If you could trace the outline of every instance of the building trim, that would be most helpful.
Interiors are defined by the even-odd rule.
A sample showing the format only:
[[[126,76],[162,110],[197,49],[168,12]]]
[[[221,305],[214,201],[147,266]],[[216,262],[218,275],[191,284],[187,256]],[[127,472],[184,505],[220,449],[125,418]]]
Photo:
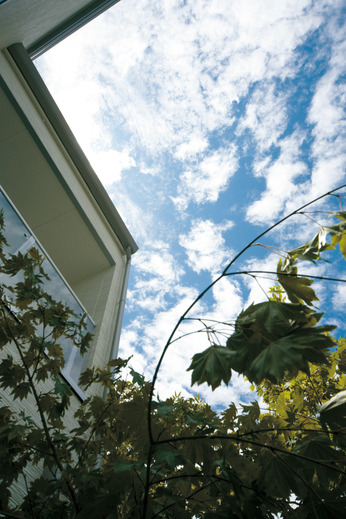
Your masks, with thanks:
[[[89,22],[120,1],[121,0],[95,0],[86,6],[48,33],[28,47],[27,51],[31,59],[35,59],[55,45]]]
[[[57,135],[76,167],[88,188],[121,244],[125,252],[130,248],[131,254],[135,253],[138,249],[137,245],[122,219],[105,189],[95,173],[60,111],[35,67],[32,62],[24,46],[20,42],[10,46],[8,50],[11,56]]]

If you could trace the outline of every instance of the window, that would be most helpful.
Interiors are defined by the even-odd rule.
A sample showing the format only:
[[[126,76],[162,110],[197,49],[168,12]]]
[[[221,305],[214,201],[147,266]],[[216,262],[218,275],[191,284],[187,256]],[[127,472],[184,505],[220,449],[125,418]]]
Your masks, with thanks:
[[[56,300],[61,302],[68,306],[76,315],[81,317],[87,313],[85,309],[54,264],[37,240],[2,189],[0,187],[0,208],[4,211],[5,231],[6,239],[9,245],[6,249],[6,252],[13,254],[20,252],[24,253],[32,247],[36,247],[45,258],[43,265],[44,270],[50,279],[44,281],[44,290]],[[64,352],[65,366],[62,371],[62,375],[80,397],[84,399],[85,395],[79,387],[78,382],[79,377],[83,369],[84,359],[79,350],[67,337],[61,345]],[[87,331],[92,332],[94,328],[94,324],[91,318],[87,314],[86,321]],[[19,279],[11,277],[13,283],[17,282]]]

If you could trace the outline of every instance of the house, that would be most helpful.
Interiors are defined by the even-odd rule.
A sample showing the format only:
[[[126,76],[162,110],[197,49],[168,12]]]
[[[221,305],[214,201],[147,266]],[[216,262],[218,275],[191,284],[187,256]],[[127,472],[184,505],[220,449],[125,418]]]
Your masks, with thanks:
[[[87,312],[88,327],[94,332],[94,340],[86,356],[82,358],[75,347],[66,347],[65,357],[66,365],[62,374],[73,390],[77,399],[83,399],[85,395],[78,385],[79,372],[84,368],[94,366],[105,366],[109,359],[117,356],[131,257],[138,247],[77,142],[31,60],[119,1],[102,0],[2,0],[0,7],[0,199],[7,212],[7,218],[11,219],[8,240],[13,243],[14,250],[24,250],[33,244],[41,248],[47,258],[47,264],[54,287],[54,294],[81,313]]]
[[[117,356],[131,257],[138,249],[137,245],[89,163],[35,67],[31,61],[119,0],[0,0],[0,205],[5,212],[6,236],[12,248],[10,252],[24,251],[33,246],[38,247],[45,256],[45,267],[51,279],[46,290],[69,306],[78,314],[86,314],[87,327],[95,336],[86,356],[82,357],[78,349],[71,344],[64,344],[65,367],[60,374],[72,389],[72,404],[65,416],[66,428],[75,427],[74,412],[85,397],[94,394],[102,395],[102,389],[93,387],[84,392],[78,385],[79,374],[85,368],[95,366],[104,367],[110,359]],[[12,489],[13,502],[18,504],[25,495],[25,484],[39,475],[44,468],[43,464],[35,466],[29,464]],[[3,390],[0,396],[0,403],[18,412],[24,410],[35,419],[36,407],[33,399],[15,400]],[[9,353],[2,350],[0,357]],[[53,380],[44,383],[53,385]]]
[[[71,406],[64,416],[66,429],[71,429],[77,425],[74,413],[83,399],[94,394],[102,396],[102,388],[93,386],[84,391],[77,382],[81,371],[89,367],[105,367],[109,360],[117,356],[131,257],[138,249],[137,245],[89,163],[35,67],[32,60],[120,0],[0,0],[0,206],[5,212],[6,234],[12,252],[25,251],[33,246],[39,248],[46,258],[44,267],[50,278],[45,290],[72,308],[76,314],[86,314],[87,328],[95,334],[90,348],[84,358],[72,343],[63,345],[65,362],[61,375],[72,391]],[[27,464],[11,488],[13,506],[18,505],[26,494],[26,485],[44,472],[45,468],[43,461],[37,465]],[[7,391],[0,391],[0,406],[7,406],[14,412],[27,414],[40,423],[34,398],[29,396],[23,400],[15,399]],[[11,343],[0,351],[0,358],[8,355],[15,356],[15,349]],[[44,393],[54,388],[54,380],[42,381]]]

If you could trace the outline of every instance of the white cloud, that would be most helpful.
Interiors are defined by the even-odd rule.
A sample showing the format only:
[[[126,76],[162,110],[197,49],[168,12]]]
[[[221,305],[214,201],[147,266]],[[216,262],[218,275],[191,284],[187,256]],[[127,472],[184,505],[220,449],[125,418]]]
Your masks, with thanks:
[[[106,150],[93,150],[89,152],[89,161],[103,184],[107,187],[111,185],[114,182],[120,181],[121,177],[123,171],[135,166],[135,160],[130,156],[129,151],[125,149],[121,151],[119,151],[112,149]]]
[[[179,283],[184,272],[173,255],[169,250],[169,246],[163,242],[157,241],[138,251],[134,257],[133,262],[133,266],[136,276],[134,285],[128,298],[129,304],[135,306],[153,313],[167,308],[166,296],[176,297],[176,291],[180,290]]]
[[[130,327],[124,329],[121,340],[120,349],[120,355],[124,357],[135,353],[136,357],[134,361],[136,369],[140,371],[140,366],[145,365],[145,371],[148,377],[152,376],[164,346],[177,322],[181,316],[196,298],[199,293],[194,289],[180,286],[176,286],[174,294],[175,298],[175,303],[171,305],[169,309],[153,309],[153,317],[150,319],[138,319],[133,322]],[[176,373],[175,365],[172,365],[170,378],[179,380],[179,374]],[[188,329],[191,329],[190,325],[185,325],[179,329],[176,335],[177,338]],[[179,341],[170,348],[175,352],[184,351],[180,346]],[[196,310],[201,307],[197,305]]]
[[[333,290],[332,303],[333,305],[336,310],[341,311],[345,309],[346,307],[346,284],[344,283],[340,283],[340,285],[339,283],[334,291]]]
[[[275,275],[261,274],[257,272],[256,278],[251,276],[243,276],[242,280],[243,280],[248,292],[243,307],[244,309],[253,303],[256,304],[268,300],[268,290],[275,285]],[[251,259],[245,262],[244,269],[251,271],[265,271],[276,272],[278,260],[280,256],[277,254],[268,254],[268,256],[260,260],[256,259]]]
[[[255,90],[247,104],[244,118],[240,120],[237,126],[237,134],[239,135],[248,128],[252,132],[258,147],[260,154],[271,147],[271,145],[276,144],[280,136],[286,128],[287,120],[286,108],[285,104],[287,96],[282,93],[275,94],[275,84],[261,84]]]
[[[180,160],[184,161],[184,160],[193,158],[193,157],[202,153],[207,149],[208,145],[208,140],[201,135],[193,134],[188,141],[181,143],[177,148],[175,152],[175,157]]]
[[[319,7],[309,0],[290,2],[244,0],[240,6],[239,2],[194,0],[183,5],[164,0],[157,6],[146,0],[140,2],[130,1],[120,3],[47,54],[37,62],[64,112],[68,112],[71,126],[86,150],[93,148],[93,142],[102,142],[110,138],[109,117],[115,117],[139,144],[155,152],[169,148],[182,159],[204,149],[209,132],[231,124],[233,120],[232,104],[246,94],[251,84],[263,78],[286,77],[293,73],[292,57],[294,50],[307,34],[318,26],[322,20]],[[105,112],[108,117],[106,121],[103,116]]]
[[[346,87],[343,81],[344,71],[344,59],[346,52],[346,43],[339,29],[336,35],[343,39],[334,44],[328,71],[319,81],[313,97],[308,117],[309,122],[314,125],[313,133],[314,139],[312,150],[315,165],[312,172],[311,183],[311,198],[332,188],[343,182],[345,178],[346,155],[345,151],[346,121],[344,114],[346,99]]]
[[[247,216],[251,221],[260,223],[265,222],[269,223],[277,219],[280,213],[288,213],[312,199],[343,183],[345,178],[346,154],[344,148],[346,129],[346,123],[344,115],[344,109],[346,98],[346,91],[345,84],[342,80],[344,72],[344,59],[346,48],[341,29],[332,25],[327,30],[333,33],[333,44],[327,70],[317,84],[308,113],[308,122],[313,125],[311,153],[312,168],[309,180],[298,178],[303,174],[308,172],[301,159],[299,148],[303,141],[304,136],[296,130],[291,136],[278,142],[281,151],[278,159],[272,163],[263,154],[259,154],[254,164],[254,171],[256,176],[264,176],[266,180],[266,190],[261,194],[261,198],[252,204],[248,209]],[[262,128],[258,128],[251,118],[247,117],[242,126],[246,123],[255,133],[255,138],[260,141],[261,132],[265,133]]]
[[[202,351],[209,346],[206,334],[198,332],[191,335],[191,331],[201,329],[200,323],[189,321],[181,326],[178,330],[175,337],[177,338],[184,334],[190,334],[172,343],[168,349],[161,366],[155,388],[161,399],[166,398],[177,392],[186,397],[190,397],[193,392],[197,392],[212,405],[225,407],[233,400],[236,404],[247,401],[250,384],[234,373],[230,386],[223,385],[214,391],[205,384],[190,388],[191,380],[191,372],[186,371],[190,364],[193,355]],[[147,380],[152,377],[165,343],[175,324],[197,295],[189,289],[183,289],[180,294],[180,300],[168,311],[158,313],[153,321],[143,329],[143,323],[138,321],[129,329],[125,329],[122,335],[120,347],[120,355],[124,358],[130,355],[134,355],[131,364],[135,370],[146,374]],[[206,309],[198,305],[195,309],[196,315],[202,314]],[[142,349],[140,355],[138,348],[139,344]]]
[[[217,201],[220,193],[226,190],[230,179],[236,171],[238,163],[236,155],[236,150],[234,146],[212,152],[194,166],[187,170],[182,174],[178,188],[178,197],[171,197],[176,207],[181,210],[185,210],[190,202],[193,201],[198,204],[209,202],[213,203]]]
[[[152,235],[151,230],[154,225],[154,216],[148,212],[145,207],[141,206],[137,203],[133,202],[122,185],[116,184],[108,185],[107,191],[114,204],[125,223],[138,243],[145,243],[147,239],[152,239]]]
[[[208,316],[213,319],[223,322],[233,322],[242,310],[244,305],[243,296],[240,285],[236,279],[236,277],[227,277],[221,279],[213,288],[213,297],[215,302],[212,311],[208,312]]]
[[[285,208],[287,202],[294,200],[294,207],[298,206],[294,199],[300,194],[301,186],[298,186],[295,181],[299,177],[307,172],[307,166],[301,159],[301,146],[305,136],[296,130],[293,134],[285,138],[280,141],[280,156],[268,166],[266,162],[261,164],[267,169],[261,171],[257,165],[257,175],[260,174],[266,178],[266,189],[262,194],[260,199],[250,205],[247,210],[247,219],[253,223],[269,223],[275,221]]]
[[[174,324],[198,294],[198,290],[183,285],[183,275],[189,266],[196,273],[207,271],[214,277],[230,258],[230,251],[223,234],[233,226],[231,222],[216,224],[202,213],[202,204],[214,203],[227,188],[242,159],[239,143],[244,130],[252,133],[257,149],[253,170],[255,175],[266,180],[265,192],[250,204],[247,215],[252,222],[268,222],[340,180],[343,160],[341,108],[344,94],[340,83],[344,50],[336,27],[335,36],[327,31],[328,15],[341,1],[289,0],[188,0],[184,2],[137,0],[124,0],[40,59],[39,67],[78,139],[134,236],[141,239],[141,250],[134,257],[133,280],[127,301],[135,319],[125,328],[121,343],[121,356],[135,353],[134,368],[151,376],[163,346]],[[297,128],[291,135],[280,141],[290,116],[287,106],[288,94],[278,93],[273,84],[294,77],[301,64],[297,60],[297,49],[319,26],[334,42],[328,71],[317,85],[309,115],[309,123],[313,126],[312,183],[300,175],[308,173],[301,151],[305,135]],[[172,214],[170,233],[180,233],[180,245],[186,250],[187,264],[182,267],[169,244],[158,240],[162,202],[174,193],[172,186],[162,196],[162,183],[175,175],[179,176],[174,202],[177,210],[186,210],[191,202],[199,204],[198,211],[202,218],[193,221],[190,232],[183,236]],[[163,366],[158,386],[161,396],[182,390],[187,394],[191,375],[185,371],[193,354],[207,346],[201,333],[173,344]],[[223,320],[233,319],[244,304],[246,297],[241,295],[237,280],[227,278],[214,287],[209,307],[201,303],[196,309],[197,314]],[[155,214],[140,199],[135,203],[131,197],[131,183],[126,180],[126,170],[136,165],[142,175],[138,182],[158,181],[152,190],[154,202],[157,206]],[[213,393],[207,387],[196,388],[213,403],[242,399],[249,386],[237,378],[231,389],[221,388]],[[249,299],[257,301],[265,296],[255,283],[248,285]],[[273,160],[267,153],[272,145],[278,146],[279,156]],[[161,170],[161,155],[167,155],[167,169]],[[261,264],[275,267],[277,258]],[[235,118],[243,116],[235,131]],[[185,324],[182,331],[191,329]],[[251,91],[251,100],[245,97]]]
[[[186,250],[188,264],[195,272],[199,273],[204,270],[209,271],[213,275],[220,271],[225,262],[230,258],[231,252],[225,245],[225,240],[223,237],[223,233],[233,227],[233,223],[230,221],[218,224],[213,223],[211,220],[194,220],[191,225],[191,229],[187,235],[181,235],[179,241],[180,245]]]

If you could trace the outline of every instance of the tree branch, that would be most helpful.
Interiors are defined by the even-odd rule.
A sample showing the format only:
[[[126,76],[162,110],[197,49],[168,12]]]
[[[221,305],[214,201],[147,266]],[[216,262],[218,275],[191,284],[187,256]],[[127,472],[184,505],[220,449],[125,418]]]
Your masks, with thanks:
[[[244,444],[248,444],[257,446],[263,448],[289,455],[324,467],[335,471],[341,474],[346,475],[346,471],[337,468],[333,466],[318,460],[296,453],[276,447],[254,440],[248,439],[244,439],[237,435],[202,435],[198,436],[186,436],[177,438],[173,438],[165,440],[160,440],[155,442],[156,445],[168,443],[172,443],[186,441],[194,441],[202,439],[213,440],[232,440],[236,442],[240,442]]]
[[[68,489],[70,496],[76,512],[80,511],[80,507],[78,504],[77,498],[71,483],[63,474],[63,467],[61,463],[53,441],[50,434],[48,425],[43,411],[40,404],[39,398],[34,381],[30,372],[30,370],[25,360],[21,347],[18,343],[17,339],[7,318],[6,311],[1,300],[1,306],[2,312],[6,325],[20,357],[27,375],[31,390],[34,397],[46,438],[54,459],[59,469]]]

